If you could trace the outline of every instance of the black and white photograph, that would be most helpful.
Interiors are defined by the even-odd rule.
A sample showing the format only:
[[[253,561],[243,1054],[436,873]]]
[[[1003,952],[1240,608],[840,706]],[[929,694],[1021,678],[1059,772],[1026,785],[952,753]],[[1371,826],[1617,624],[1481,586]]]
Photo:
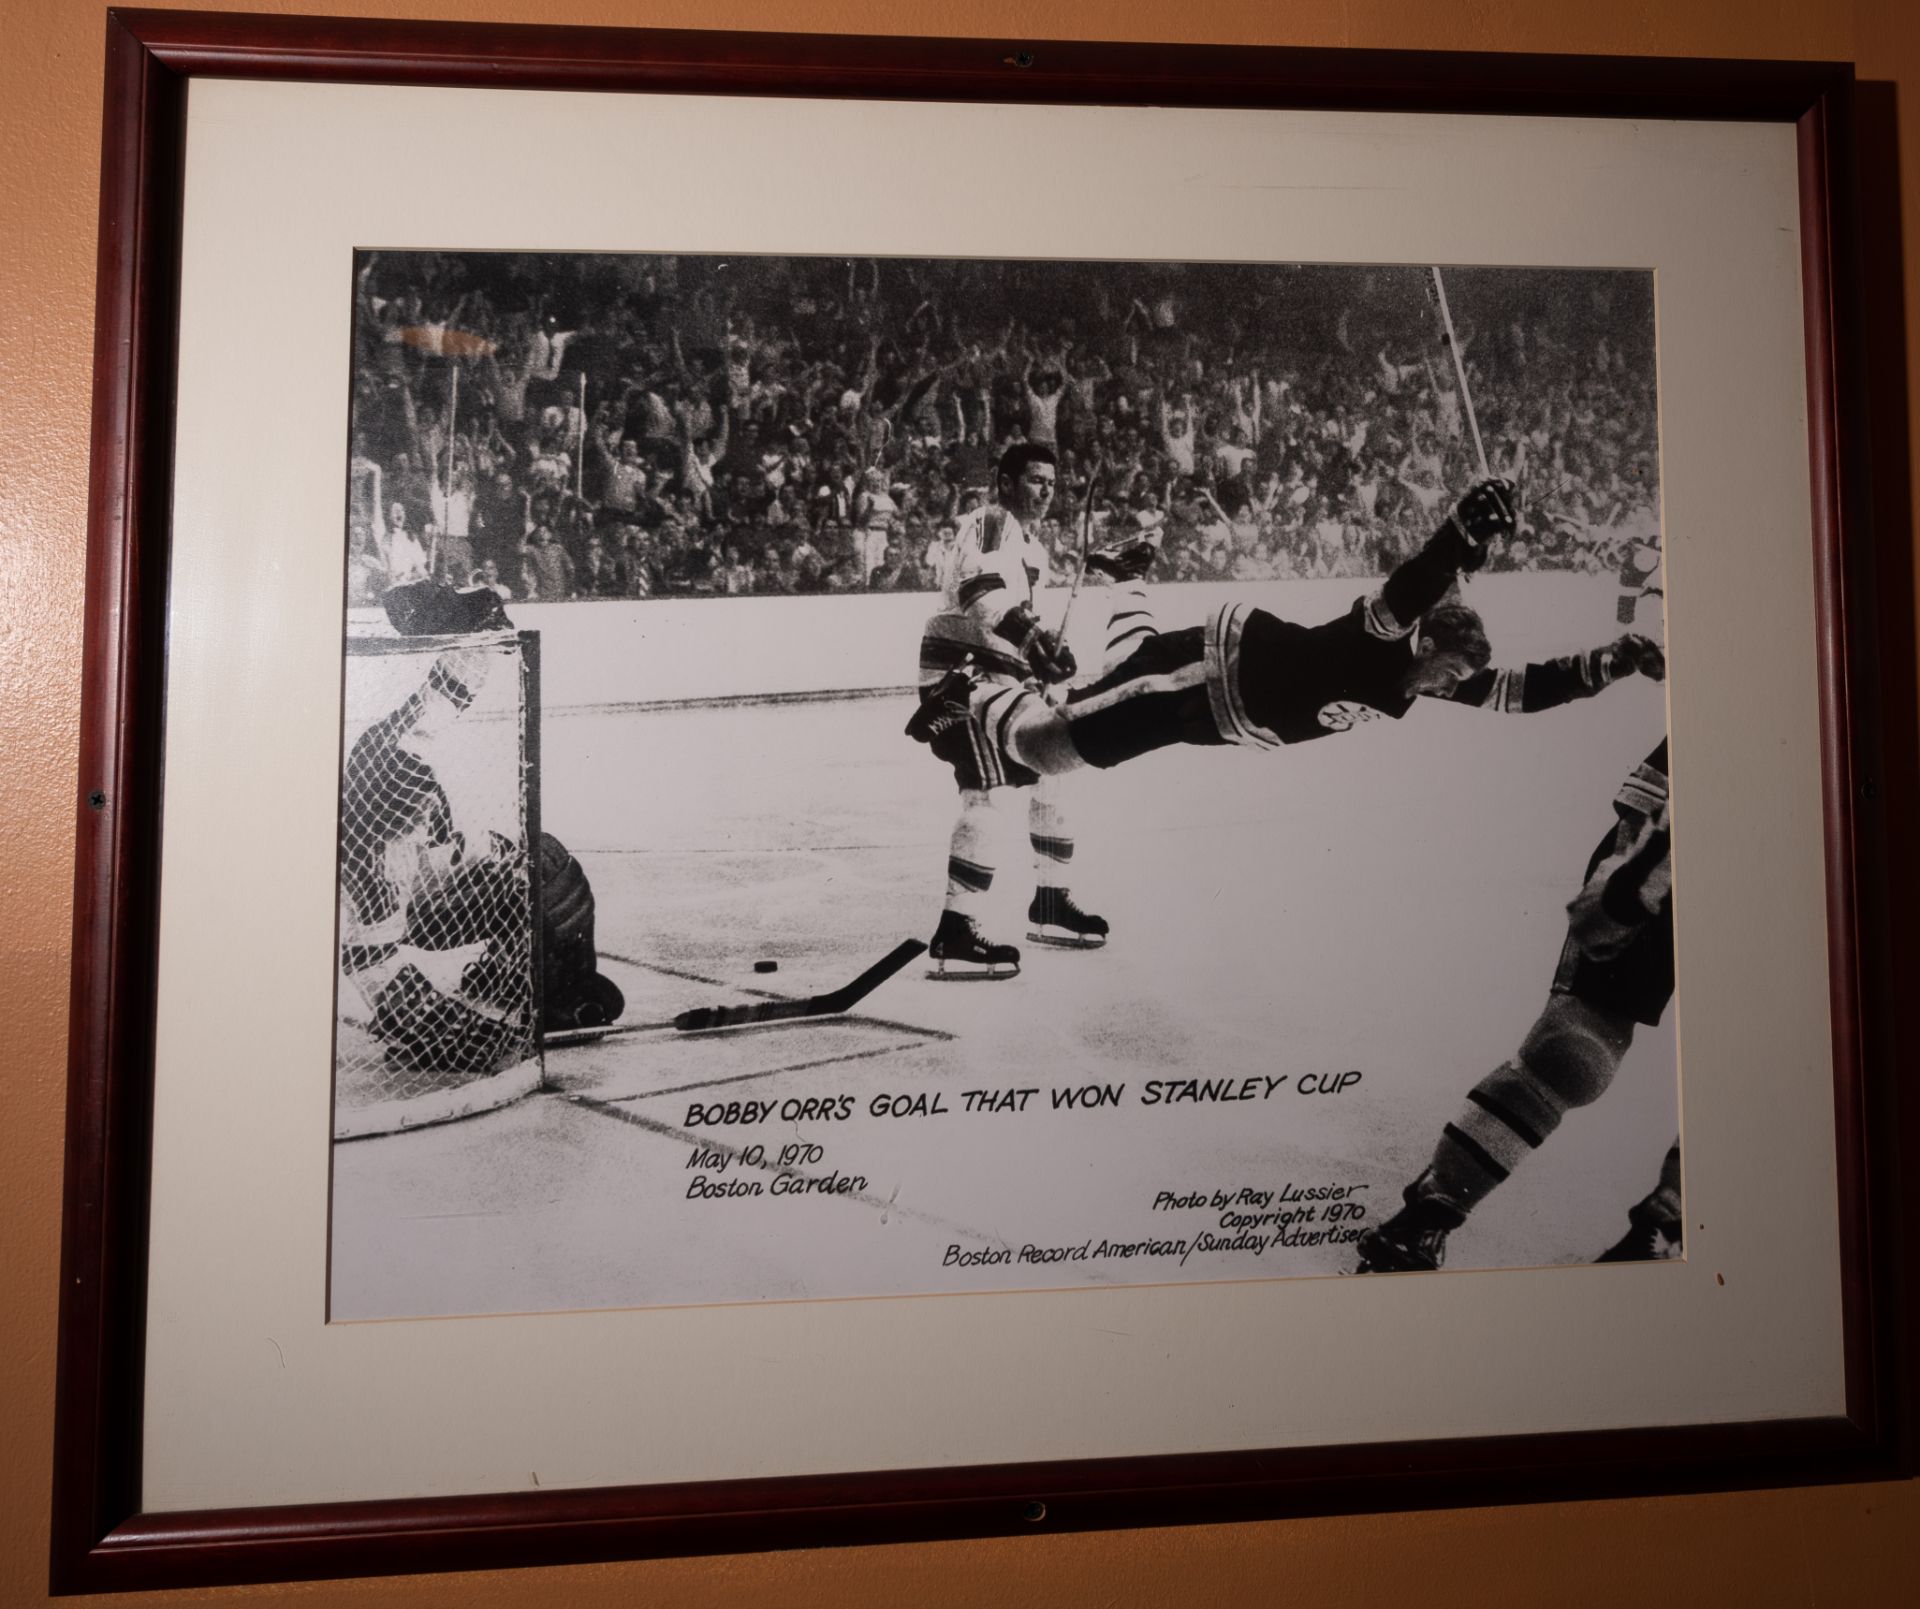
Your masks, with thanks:
[[[56,1561],[85,1589],[972,1535],[1837,1478],[1897,1454],[1900,1279],[1879,1254],[1909,1217],[1891,1108],[1908,711],[1876,655],[1906,551],[1882,554],[1851,353],[1845,70],[1788,63],[1494,62],[1463,88],[1458,58],[1048,44],[1029,71],[992,43],[631,33],[149,14],[125,22],[109,57],[89,534],[56,1456]]]
[[[1913,778],[1905,486],[1864,317],[1853,68],[1827,63],[726,34],[136,11],[109,18],[88,501],[51,1557],[56,1593],[1088,1530],[1872,1478],[1906,1470],[1898,1373],[1909,1114],[1894,1101]]]
[[[1654,274],[1636,268],[367,250],[355,255],[344,611],[330,1316],[342,1320],[1506,1268],[1683,1258]]]

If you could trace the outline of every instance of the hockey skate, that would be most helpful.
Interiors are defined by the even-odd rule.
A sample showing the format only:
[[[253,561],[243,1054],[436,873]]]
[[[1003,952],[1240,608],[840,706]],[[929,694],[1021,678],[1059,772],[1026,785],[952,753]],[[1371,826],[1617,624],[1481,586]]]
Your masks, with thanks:
[[[1405,1206],[1384,1222],[1362,1234],[1358,1243],[1359,1273],[1437,1271],[1444,1263],[1447,1234],[1464,1224],[1465,1214],[1453,1205],[1424,1192],[1425,1173],[1404,1191]]]
[[[1028,919],[1031,925],[1027,935],[1030,941],[1044,946],[1077,949],[1089,949],[1104,946],[1108,939],[1109,926],[1105,918],[1084,912],[1075,904],[1066,888],[1042,887],[1037,889],[1029,908]]]
[[[1630,1228],[1618,1241],[1593,1260],[1597,1263],[1669,1260],[1677,1256],[1681,1237],[1679,1202],[1675,1192],[1662,1188],[1629,1209]]]
[[[1086,561],[1086,572],[1119,583],[1141,581],[1148,575],[1160,548],[1162,534],[1158,529],[1115,540],[1090,553]]]
[[[973,919],[952,910],[945,910],[927,952],[934,965],[926,976],[940,981],[1005,980],[1017,976],[1020,969],[1020,952],[1016,946],[991,942],[984,938]]]
[[[969,727],[971,702],[978,675],[968,664],[950,671],[936,683],[922,690],[919,705],[904,728],[905,734],[917,742],[927,744],[936,756],[952,764],[956,748],[963,754],[970,742]]]

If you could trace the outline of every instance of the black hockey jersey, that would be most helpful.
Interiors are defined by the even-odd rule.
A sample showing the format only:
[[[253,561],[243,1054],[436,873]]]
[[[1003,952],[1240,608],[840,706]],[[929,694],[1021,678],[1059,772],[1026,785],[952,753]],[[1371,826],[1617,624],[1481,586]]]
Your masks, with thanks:
[[[1223,690],[1231,707],[1223,711],[1236,739],[1265,746],[1309,741],[1379,718],[1401,719],[1417,701],[1404,687],[1415,660],[1415,635],[1395,629],[1377,597],[1357,600],[1347,614],[1317,626],[1303,627],[1256,608],[1229,606],[1212,635],[1222,660]],[[1596,694],[1613,681],[1611,649],[1599,649],[1510,669],[1484,668],[1444,692],[1421,695],[1505,712],[1532,713]]]
[[[1415,658],[1410,635],[1385,627],[1368,599],[1359,599],[1345,616],[1309,628],[1252,607],[1224,610],[1217,634],[1222,659],[1223,690],[1235,696],[1234,724],[1251,742],[1289,744],[1319,738],[1370,720],[1403,717],[1415,700],[1402,690]]]
[[[1621,935],[1665,912],[1671,899],[1667,740],[1663,740],[1622,784],[1613,803],[1618,822],[1589,858],[1585,886],[1572,907],[1584,949],[1598,957],[1619,944]]]
[[[1149,635],[1126,661],[1089,686],[1073,687],[1061,709],[1077,752],[1090,765],[1107,768],[1168,744],[1238,744],[1270,748],[1308,741],[1370,721],[1403,717],[1416,701],[1404,688],[1416,658],[1412,634],[1397,629],[1380,596],[1358,600],[1347,614],[1315,627],[1301,626],[1243,602],[1216,609],[1205,626]],[[1435,698],[1501,711],[1530,713],[1596,694],[1614,679],[1612,646],[1516,669],[1483,669]]]
[[[1673,994],[1675,974],[1670,817],[1666,744],[1664,740],[1623,783],[1613,802],[1617,821],[1590,858],[1584,885],[1569,906],[1569,929],[1552,987],[1624,1018],[1650,1026],[1659,1023]]]

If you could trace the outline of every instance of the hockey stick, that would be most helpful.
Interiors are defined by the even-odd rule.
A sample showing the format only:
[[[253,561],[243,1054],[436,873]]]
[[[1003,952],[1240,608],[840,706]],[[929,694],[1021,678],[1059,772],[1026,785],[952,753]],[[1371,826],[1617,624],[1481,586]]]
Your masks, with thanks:
[[[1461,397],[1476,451],[1482,478],[1491,479],[1491,473],[1453,326],[1440,268],[1435,265],[1430,271],[1443,326],[1445,342],[1452,358]]]
[[[1082,513],[1082,526],[1077,569],[1055,634],[1063,638],[1086,571],[1090,551],[1091,531],[1100,477],[1105,467],[1105,457],[1102,453],[1095,460],[1089,474],[1087,497]]]
[[[838,1014],[847,1011],[927,949],[927,944],[918,940],[907,940],[849,983],[836,990],[813,996],[788,1000],[768,1000],[736,1005],[698,1007],[681,1013],[673,1020],[676,1030],[687,1032]]]

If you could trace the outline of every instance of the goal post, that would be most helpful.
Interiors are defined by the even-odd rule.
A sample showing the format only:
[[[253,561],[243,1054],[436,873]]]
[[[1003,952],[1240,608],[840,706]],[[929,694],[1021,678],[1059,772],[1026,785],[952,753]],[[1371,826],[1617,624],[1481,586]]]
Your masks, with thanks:
[[[345,648],[339,839],[333,1134],[336,1141],[397,1132],[498,1109],[540,1086],[539,646],[537,633],[509,631],[453,637],[349,636]]]

